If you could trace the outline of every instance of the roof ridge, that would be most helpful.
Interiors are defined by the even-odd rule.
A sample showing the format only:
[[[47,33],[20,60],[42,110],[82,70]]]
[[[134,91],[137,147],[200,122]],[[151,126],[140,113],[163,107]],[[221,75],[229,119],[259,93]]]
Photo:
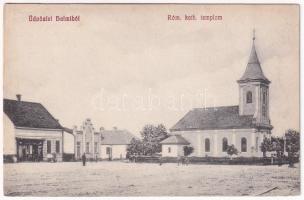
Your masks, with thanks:
[[[45,106],[40,103],[36,102],[19,101],[17,100],[8,99],[4,98],[3,105],[3,109],[4,113],[8,116],[15,126],[33,128],[49,128],[64,129],[62,125],[59,122],[48,110]]]
[[[18,102],[27,103],[38,104],[42,105],[43,104],[39,102],[25,101],[22,100],[20,101],[14,99],[10,99],[4,98],[5,101],[13,101]]]

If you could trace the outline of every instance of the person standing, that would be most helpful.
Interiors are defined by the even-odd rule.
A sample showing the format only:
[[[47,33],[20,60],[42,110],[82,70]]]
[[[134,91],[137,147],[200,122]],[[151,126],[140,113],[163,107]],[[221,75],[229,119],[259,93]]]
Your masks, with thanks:
[[[82,156],[82,161],[84,167],[86,164],[86,156],[84,152]]]

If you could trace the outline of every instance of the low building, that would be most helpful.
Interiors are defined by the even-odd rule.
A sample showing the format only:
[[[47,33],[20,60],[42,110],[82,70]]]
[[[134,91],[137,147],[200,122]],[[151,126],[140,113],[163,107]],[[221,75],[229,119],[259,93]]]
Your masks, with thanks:
[[[162,156],[165,157],[175,157],[184,156],[184,147],[191,144],[187,141],[187,140],[180,135],[172,135],[160,142],[161,146],[162,144]]]
[[[4,149],[4,159],[15,157],[19,161],[44,161],[51,157],[56,156],[57,161],[61,161],[63,153],[63,128],[59,123],[48,111],[41,103],[21,101],[21,95],[17,95],[17,100],[8,99],[4,99],[4,143],[3,141]]]
[[[125,159],[127,154],[127,148],[131,141],[135,136],[126,130],[120,130],[115,127],[111,130],[106,130],[102,127],[96,132],[90,119],[86,119],[80,129],[81,130],[77,130],[77,127],[74,127],[73,132],[75,139],[75,159],[79,161],[84,153],[89,160],[99,160],[106,159],[110,160],[115,159]]]

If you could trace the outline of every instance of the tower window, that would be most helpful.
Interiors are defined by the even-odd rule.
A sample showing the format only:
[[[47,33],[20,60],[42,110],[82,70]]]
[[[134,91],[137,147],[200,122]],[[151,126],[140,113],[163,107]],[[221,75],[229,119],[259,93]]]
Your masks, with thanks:
[[[247,152],[247,139],[243,137],[241,140],[241,152]]]
[[[248,91],[246,95],[246,103],[252,103],[252,92],[250,91]]]
[[[266,92],[263,92],[263,104],[266,104]]]
[[[264,106],[266,105],[262,106],[262,114],[265,118],[266,116],[266,106]]]
[[[223,138],[222,141],[222,151],[225,152],[227,151],[228,145],[228,139],[227,138]]]
[[[258,151],[259,145],[258,147],[259,141],[259,137],[256,137],[256,140],[255,149],[257,153]]]
[[[210,152],[210,139],[206,138],[205,141],[205,152]]]

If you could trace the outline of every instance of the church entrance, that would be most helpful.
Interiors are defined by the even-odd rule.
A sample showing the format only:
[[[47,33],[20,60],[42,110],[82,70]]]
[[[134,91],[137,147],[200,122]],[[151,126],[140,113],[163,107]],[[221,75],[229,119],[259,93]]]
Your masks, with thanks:
[[[17,138],[17,157],[18,161],[30,161],[37,162],[42,161],[43,157],[43,140],[35,139],[21,139]]]

